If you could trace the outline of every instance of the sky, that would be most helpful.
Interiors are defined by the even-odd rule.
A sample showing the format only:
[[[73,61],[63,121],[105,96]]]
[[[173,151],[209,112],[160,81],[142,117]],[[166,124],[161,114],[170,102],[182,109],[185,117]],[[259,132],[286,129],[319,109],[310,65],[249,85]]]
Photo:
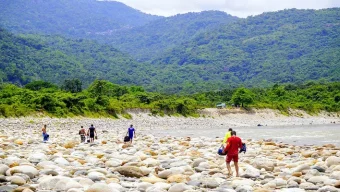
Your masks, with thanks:
[[[307,9],[318,9],[334,7],[340,7],[340,0],[116,0],[141,11],[147,13],[164,16],[170,16],[182,13],[197,12],[207,10],[217,10],[224,11],[234,16],[242,17],[246,17],[252,15],[257,15],[266,12],[276,11],[290,8]]]

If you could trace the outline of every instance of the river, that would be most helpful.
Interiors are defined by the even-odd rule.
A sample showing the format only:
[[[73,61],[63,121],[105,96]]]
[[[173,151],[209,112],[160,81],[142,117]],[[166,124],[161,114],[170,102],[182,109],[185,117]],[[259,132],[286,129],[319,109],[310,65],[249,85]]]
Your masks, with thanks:
[[[237,135],[243,139],[253,139],[257,140],[264,139],[272,139],[273,141],[297,145],[315,145],[320,146],[326,144],[333,144],[340,147],[340,124],[332,124],[330,125],[321,125],[287,126],[270,126],[248,127],[239,127],[234,129],[237,133]],[[186,137],[186,136],[193,137],[199,137],[203,136],[216,138],[217,137],[223,137],[227,130],[219,128],[217,129],[202,128],[198,129],[162,130],[156,130],[144,131],[142,132],[154,134],[153,135],[162,137],[163,136]]]

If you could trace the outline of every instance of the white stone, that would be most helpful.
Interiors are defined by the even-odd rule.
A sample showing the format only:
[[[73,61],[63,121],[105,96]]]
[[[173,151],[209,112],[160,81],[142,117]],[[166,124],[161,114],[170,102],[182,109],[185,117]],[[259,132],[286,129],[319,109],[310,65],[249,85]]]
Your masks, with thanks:
[[[191,187],[183,183],[178,183],[173,185],[169,188],[168,192],[183,192],[187,190],[190,190],[191,188]]]
[[[21,165],[23,166],[18,166],[11,168],[6,171],[6,175],[10,176],[15,173],[22,173],[28,175],[31,179],[38,175],[39,174],[38,170],[34,167],[26,165]]]

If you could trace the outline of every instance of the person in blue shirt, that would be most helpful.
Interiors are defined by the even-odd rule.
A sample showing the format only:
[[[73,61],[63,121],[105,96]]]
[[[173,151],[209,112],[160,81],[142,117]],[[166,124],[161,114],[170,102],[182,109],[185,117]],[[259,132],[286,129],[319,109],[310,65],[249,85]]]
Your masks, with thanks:
[[[135,127],[134,129],[133,125],[130,125],[129,129],[128,127],[128,132],[127,133],[129,137],[130,141],[131,144],[133,139],[133,138],[137,137],[135,135]]]

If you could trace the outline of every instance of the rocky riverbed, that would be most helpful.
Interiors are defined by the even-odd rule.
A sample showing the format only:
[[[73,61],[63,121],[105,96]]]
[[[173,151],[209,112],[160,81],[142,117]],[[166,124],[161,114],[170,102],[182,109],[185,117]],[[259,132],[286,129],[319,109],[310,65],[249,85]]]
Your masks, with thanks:
[[[77,192],[117,192],[132,191],[161,192],[165,191],[174,192],[214,191],[227,192],[246,192],[250,191],[263,192],[277,191],[298,192],[302,191],[335,192],[339,191],[340,185],[340,148],[330,144],[321,146],[297,146],[273,142],[269,140],[247,140],[247,152],[240,155],[240,169],[241,177],[227,177],[227,171],[225,163],[225,157],[217,155],[217,150],[222,140],[218,138],[200,137],[195,138],[166,136],[158,137],[148,134],[138,135],[133,145],[123,143],[122,139],[129,123],[137,120],[112,121],[108,120],[63,120],[44,118],[46,119],[2,119],[0,134],[0,191],[21,191],[25,192],[36,191],[43,192],[54,191]],[[84,122],[84,126],[91,122],[98,126],[99,138],[92,144],[79,143],[80,138],[77,134],[80,122]],[[41,134],[41,125],[44,123],[48,124],[48,132],[51,137],[49,142],[43,144]],[[145,126],[149,121],[144,121]],[[142,118],[138,122],[143,123]],[[153,127],[157,125],[149,125]]]

